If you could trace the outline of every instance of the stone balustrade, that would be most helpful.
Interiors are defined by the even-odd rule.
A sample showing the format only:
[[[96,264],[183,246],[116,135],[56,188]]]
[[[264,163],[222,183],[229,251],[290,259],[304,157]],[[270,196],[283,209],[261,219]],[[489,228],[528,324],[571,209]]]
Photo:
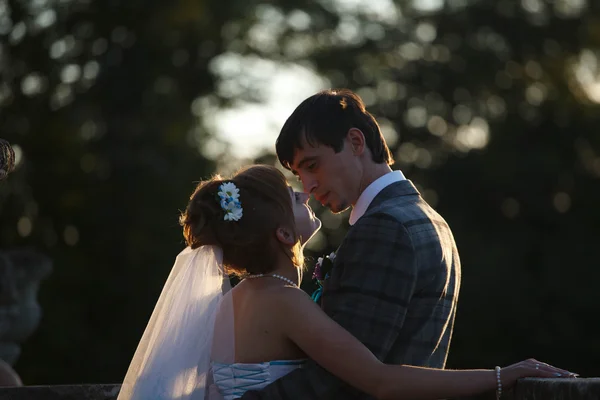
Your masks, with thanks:
[[[509,392],[501,397],[506,400],[600,400],[600,378],[556,379],[544,379],[528,378],[520,380],[516,386]],[[0,387],[0,400],[116,400],[120,388],[120,384],[89,384],[85,385],[28,386],[18,387]],[[456,400],[495,400],[495,393],[491,392],[483,395]]]

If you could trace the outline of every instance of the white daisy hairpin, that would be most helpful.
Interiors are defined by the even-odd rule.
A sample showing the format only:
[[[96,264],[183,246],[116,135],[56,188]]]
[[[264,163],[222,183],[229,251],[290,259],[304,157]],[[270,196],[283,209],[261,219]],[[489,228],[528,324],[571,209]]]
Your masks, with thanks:
[[[227,221],[237,221],[241,219],[243,215],[243,209],[241,205],[239,198],[239,190],[233,182],[226,182],[219,186],[218,198],[221,208],[225,211],[224,220]]]

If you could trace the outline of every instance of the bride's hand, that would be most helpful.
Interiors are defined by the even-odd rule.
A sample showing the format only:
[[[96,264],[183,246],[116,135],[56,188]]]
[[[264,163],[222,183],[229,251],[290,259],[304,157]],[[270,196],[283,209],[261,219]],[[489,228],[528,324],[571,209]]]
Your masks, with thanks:
[[[543,362],[533,359],[529,359],[512,365],[502,368],[500,374],[502,385],[505,387],[509,387],[515,384],[517,379],[528,377],[551,378],[573,378],[578,376],[578,375],[569,371],[555,367]]]

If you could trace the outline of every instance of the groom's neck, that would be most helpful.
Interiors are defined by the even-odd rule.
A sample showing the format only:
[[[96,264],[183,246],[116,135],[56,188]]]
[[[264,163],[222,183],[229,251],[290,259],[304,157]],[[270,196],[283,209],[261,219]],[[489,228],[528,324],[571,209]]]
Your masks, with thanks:
[[[390,166],[384,163],[382,164],[370,163],[365,167],[360,186],[360,192],[356,200],[352,203],[353,207],[364,190],[372,183],[376,180],[390,172],[393,172]]]

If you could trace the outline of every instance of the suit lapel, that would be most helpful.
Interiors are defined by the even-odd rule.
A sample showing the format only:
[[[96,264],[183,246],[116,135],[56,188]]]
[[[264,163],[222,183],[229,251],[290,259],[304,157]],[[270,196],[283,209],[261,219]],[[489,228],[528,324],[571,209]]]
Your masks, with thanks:
[[[377,206],[387,200],[401,196],[412,196],[416,195],[419,196],[420,194],[414,185],[410,180],[405,180],[397,182],[391,184],[382,190],[373,200],[367,209],[366,213],[372,208]],[[338,253],[340,249],[343,246],[344,242],[343,240],[341,244],[335,251],[336,255],[336,259],[334,260],[334,264],[333,269],[335,269],[338,264]],[[350,229],[354,229],[351,226]]]

